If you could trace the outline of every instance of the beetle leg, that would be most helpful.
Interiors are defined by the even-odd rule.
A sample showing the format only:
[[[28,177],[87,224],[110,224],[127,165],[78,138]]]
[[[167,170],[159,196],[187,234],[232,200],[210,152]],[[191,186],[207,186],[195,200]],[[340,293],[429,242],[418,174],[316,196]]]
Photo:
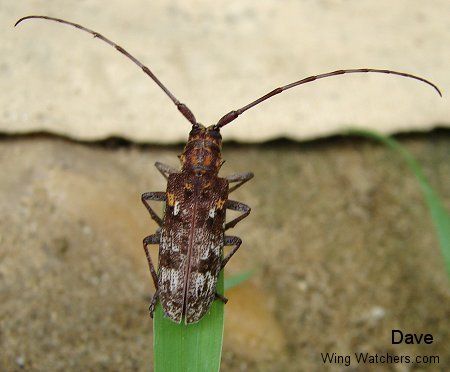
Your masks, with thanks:
[[[153,315],[155,310],[156,304],[158,300],[159,296],[159,290],[156,290],[155,294],[154,294],[150,303],[149,308],[150,317],[153,318]]]
[[[236,218],[225,224],[224,230],[226,230],[235,226],[235,225],[250,214],[251,208],[245,204],[240,202],[231,200],[227,200],[226,203],[226,208],[232,210],[240,212],[244,212],[241,215]]]
[[[239,237],[233,236],[225,236],[224,239],[224,245],[226,246],[230,246],[234,245],[234,246],[230,253],[226,256],[223,259],[221,263],[221,269],[223,269],[229,260],[239,248],[242,242],[242,241]]]
[[[151,257],[148,250],[148,245],[153,244],[159,244],[160,242],[160,234],[158,231],[156,234],[150,235],[144,238],[143,243],[143,248],[144,248],[149,267],[154,283],[156,290],[158,289],[158,280],[155,268],[151,259]]]
[[[224,177],[228,180],[229,183],[235,182],[239,182],[237,184],[230,188],[228,192],[230,193],[232,192],[254,177],[254,174],[251,172],[246,172],[248,173],[235,174]]]
[[[216,299],[218,299],[224,303],[225,305],[228,301],[228,298],[227,298],[224,296],[216,292],[215,295]]]
[[[164,164],[160,162],[156,162],[155,165],[155,166],[158,170],[164,177],[167,181],[168,180],[168,176],[173,173],[178,173],[178,170],[168,165]]]
[[[162,225],[162,220],[151,207],[148,203],[149,200],[156,201],[166,201],[166,193],[164,192],[147,192],[143,194],[142,193],[141,200],[147,209],[151,216],[151,217],[158,225],[160,228]]]

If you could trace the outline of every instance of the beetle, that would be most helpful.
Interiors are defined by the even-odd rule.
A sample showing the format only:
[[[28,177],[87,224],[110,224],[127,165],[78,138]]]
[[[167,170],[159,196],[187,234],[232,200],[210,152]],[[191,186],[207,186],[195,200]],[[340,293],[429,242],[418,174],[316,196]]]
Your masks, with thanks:
[[[308,77],[277,88],[241,108],[231,111],[220,118],[216,124],[204,126],[198,122],[190,109],[178,100],[154,74],[151,70],[119,45],[95,31],[75,23],[54,17],[31,15],[18,20],[15,26],[25,20],[36,18],[54,21],[78,28],[109,44],[135,63],[162,89],[192,126],[187,142],[180,157],[181,171],[156,161],[155,166],[168,182],[166,192],[145,192],[141,198],[151,217],[158,225],[157,231],[143,239],[143,245],[150,271],[156,290],[149,307],[150,315],[153,316],[157,301],[160,301],[166,317],[177,323],[181,323],[184,318],[185,324],[197,323],[208,312],[212,303],[216,298],[226,303],[226,298],[216,292],[216,285],[219,273],[243,243],[239,237],[226,235],[226,231],[248,216],[251,210],[246,204],[229,199],[229,194],[254,177],[250,172],[220,178],[218,174],[223,163],[221,156],[222,139],[220,130],[244,112],[266,100],[288,89],[323,78],[352,73],[376,73],[391,74],[418,80],[431,86],[442,96],[437,86],[424,78],[408,73],[384,69],[364,68],[338,70]],[[149,253],[148,246],[159,244],[159,255],[158,270],[156,270]],[[149,201],[165,202],[165,210],[162,218],[150,207]],[[241,213],[237,217],[226,223],[226,210],[232,210]],[[231,251],[223,258],[224,246],[232,246]]]

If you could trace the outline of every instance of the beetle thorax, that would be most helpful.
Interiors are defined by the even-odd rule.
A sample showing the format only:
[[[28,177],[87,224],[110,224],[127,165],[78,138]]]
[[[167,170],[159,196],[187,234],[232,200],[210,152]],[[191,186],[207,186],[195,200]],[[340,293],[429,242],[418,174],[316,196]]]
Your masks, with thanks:
[[[202,174],[206,172],[210,172],[217,174],[222,164],[221,155],[221,149],[222,139],[219,130],[213,127],[205,127],[199,124],[193,127],[189,135],[188,141],[182,153],[179,157],[182,164],[182,170],[196,172],[194,173]]]

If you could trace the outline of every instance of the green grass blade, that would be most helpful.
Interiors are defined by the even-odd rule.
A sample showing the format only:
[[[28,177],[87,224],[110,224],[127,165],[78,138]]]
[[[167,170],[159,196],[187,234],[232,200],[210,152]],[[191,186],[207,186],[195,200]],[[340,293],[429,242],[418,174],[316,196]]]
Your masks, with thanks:
[[[225,291],[226,291],[237,286],[241,284],[247,280],[252,276],[254,275],[255,271],[256,270],[249,270],[241,273],[225,279]]]
[[[385,136],[376,132],[360,129],[351,129],[348,134],[366,137],[382,143],[399,153],[406,162],[418,181],[421,188],[435,228],[444,262],[449,277],[450,279],[450,215],[444,206],[443,202],[432,188],[426,178],[419,164],[408,150],[391,137]]]
[[[221,356],[223,339],[224,319],[224,305],[222,301],[216,299],[213,303],[209,312],[196,324],[185,325],[184,323],[178,324],[164,317],[162,306],[158,303],[155,311],[153,325],[154,337],[154,372],[210,372],[219,371]],[[219,276],[217,286],[218,293],[224,294],[224,280],[222,271]]]

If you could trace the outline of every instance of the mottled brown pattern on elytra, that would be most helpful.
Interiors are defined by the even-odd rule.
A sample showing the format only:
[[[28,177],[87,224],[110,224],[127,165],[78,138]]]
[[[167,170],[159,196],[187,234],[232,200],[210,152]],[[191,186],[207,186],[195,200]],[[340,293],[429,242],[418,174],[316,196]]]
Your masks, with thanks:
[[[241,243],[231,239],[225,240],[226,201],[228,200],[229,180],[217,176],[222,163],[220,156],[221,139],[217,129],[212,127],[208,128],[199,125],[192,129],[189,139],[183,152],[179,157],[182,164],[181,172],[173,171],[169,173],[166,194],[166,208],[159,233],[159,241],[160,249],[156,287],[157,292],[151,306],[152,312],[156,299],[160,301],[166,316],[176,322],[194,323],[198,321],[206,314],[216,297],[216,286],[219,273],[224,265],[223,256],[223,246],[230,240],[236,251]],[[244,182],[254,176],[250,173],[243,176],[233,176],[231,182]],[[248,215],[251,209],[242,204],[243,214]],[[163,174],[169,167],[159,167]]]

